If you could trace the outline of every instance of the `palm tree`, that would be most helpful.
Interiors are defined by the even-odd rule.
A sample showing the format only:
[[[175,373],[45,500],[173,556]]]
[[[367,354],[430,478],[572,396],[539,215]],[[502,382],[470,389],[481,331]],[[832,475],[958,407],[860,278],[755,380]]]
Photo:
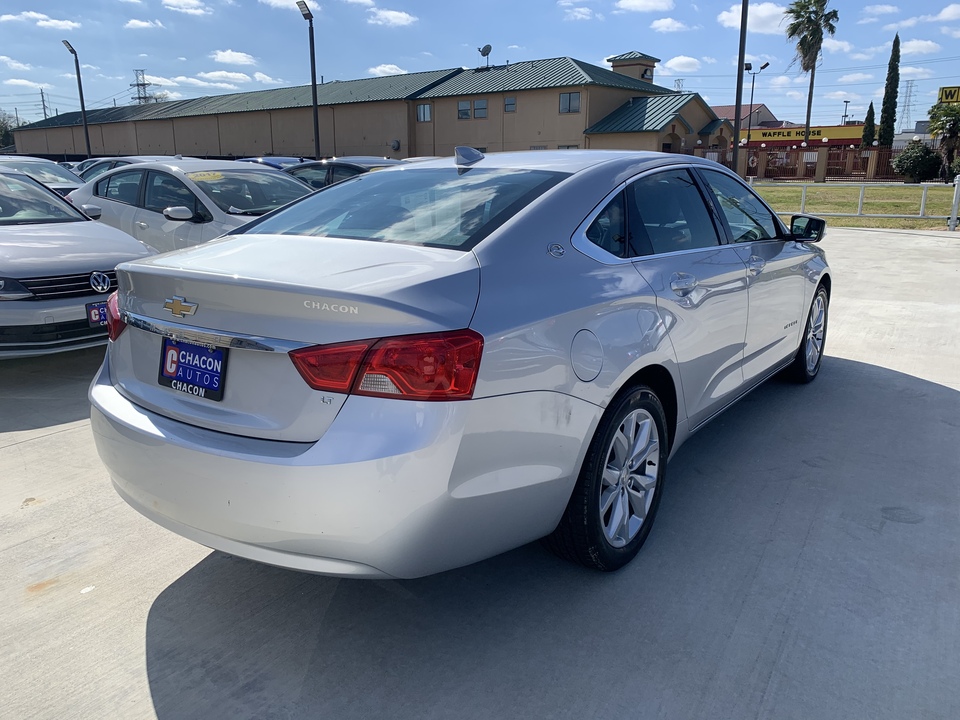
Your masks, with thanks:
[[[839,18],[837,10],[827,10],[828,0],[795,0],[785,10],[785,17],[790,19],[786,34],[788,40],[796,42],[796,52],[795,61],[799,61],[802,71],[810,74],[804,141],[809,140],[815,73],[816,68],[821,56],[822,46],[825,34],[833,36],[836,30],[836,24]]]
[[[929,110],[929,130],[930,134],[940,139],[939,148],[942,158],[943,169],[941,174],[944,179],[949,179],[952,174],[952,166],[955,158],[960,148],[960,104],[937,103]]]

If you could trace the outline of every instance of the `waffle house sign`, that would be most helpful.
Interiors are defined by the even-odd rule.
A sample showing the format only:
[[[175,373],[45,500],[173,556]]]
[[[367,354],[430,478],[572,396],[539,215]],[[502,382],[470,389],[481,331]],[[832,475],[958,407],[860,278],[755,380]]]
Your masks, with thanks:
[[[938,93],[938,103],[960,103],[960,86],[955,86],[951,87],[940,87]]]
[[[859,144],[862,137],[863,125],[845,125],[843,126],[811,126],[808,142],[808,146],[821,145],[840,145]],[[787,128],[751,128],[750,133],[750,147],[759,147],[761,143],[769,147],[777,147],[798,145],[805,140],[804,126]],[[741,130],[741,140],[747,140],[747,130]]]

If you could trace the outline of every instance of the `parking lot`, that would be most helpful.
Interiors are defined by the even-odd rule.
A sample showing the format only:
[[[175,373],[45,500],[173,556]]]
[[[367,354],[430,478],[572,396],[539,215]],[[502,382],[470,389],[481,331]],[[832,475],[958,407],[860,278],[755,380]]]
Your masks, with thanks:
[[[140,517],[116,495],[93,447],[85,392],[103,349],[0,363],[0,572],[6,583],[0,599],[0,718],[594,718],[960,718],[960,258],[960,233],[831,229],[823,243],[835,273],[826,354],[817,382],[802,387],[774,378],[690,440],[671,463],[659,519],[639,557],[619,573],[604,575],[569,565],[535,544],[469,567],[414,581],[351,581],[301,574],[240,560],[193,544]]]

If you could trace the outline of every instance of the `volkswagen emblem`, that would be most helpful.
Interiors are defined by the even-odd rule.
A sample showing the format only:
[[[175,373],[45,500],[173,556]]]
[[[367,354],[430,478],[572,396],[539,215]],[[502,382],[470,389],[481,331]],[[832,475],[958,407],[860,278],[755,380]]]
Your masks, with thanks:
[[[105,293],[109,292],[112,283],[108,275],[102,272],[93,272],[90,277],[89,281],[92,288],[98,293]]]

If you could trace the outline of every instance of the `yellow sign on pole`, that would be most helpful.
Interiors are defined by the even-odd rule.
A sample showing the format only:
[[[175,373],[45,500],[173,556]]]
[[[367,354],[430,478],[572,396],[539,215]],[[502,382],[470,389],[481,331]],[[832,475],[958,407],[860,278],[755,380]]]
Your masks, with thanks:
[[[938,97],[938,103],[956,103],[960,102],[960,87],[956,86],[951,87],[943,87],[939,88]]]

